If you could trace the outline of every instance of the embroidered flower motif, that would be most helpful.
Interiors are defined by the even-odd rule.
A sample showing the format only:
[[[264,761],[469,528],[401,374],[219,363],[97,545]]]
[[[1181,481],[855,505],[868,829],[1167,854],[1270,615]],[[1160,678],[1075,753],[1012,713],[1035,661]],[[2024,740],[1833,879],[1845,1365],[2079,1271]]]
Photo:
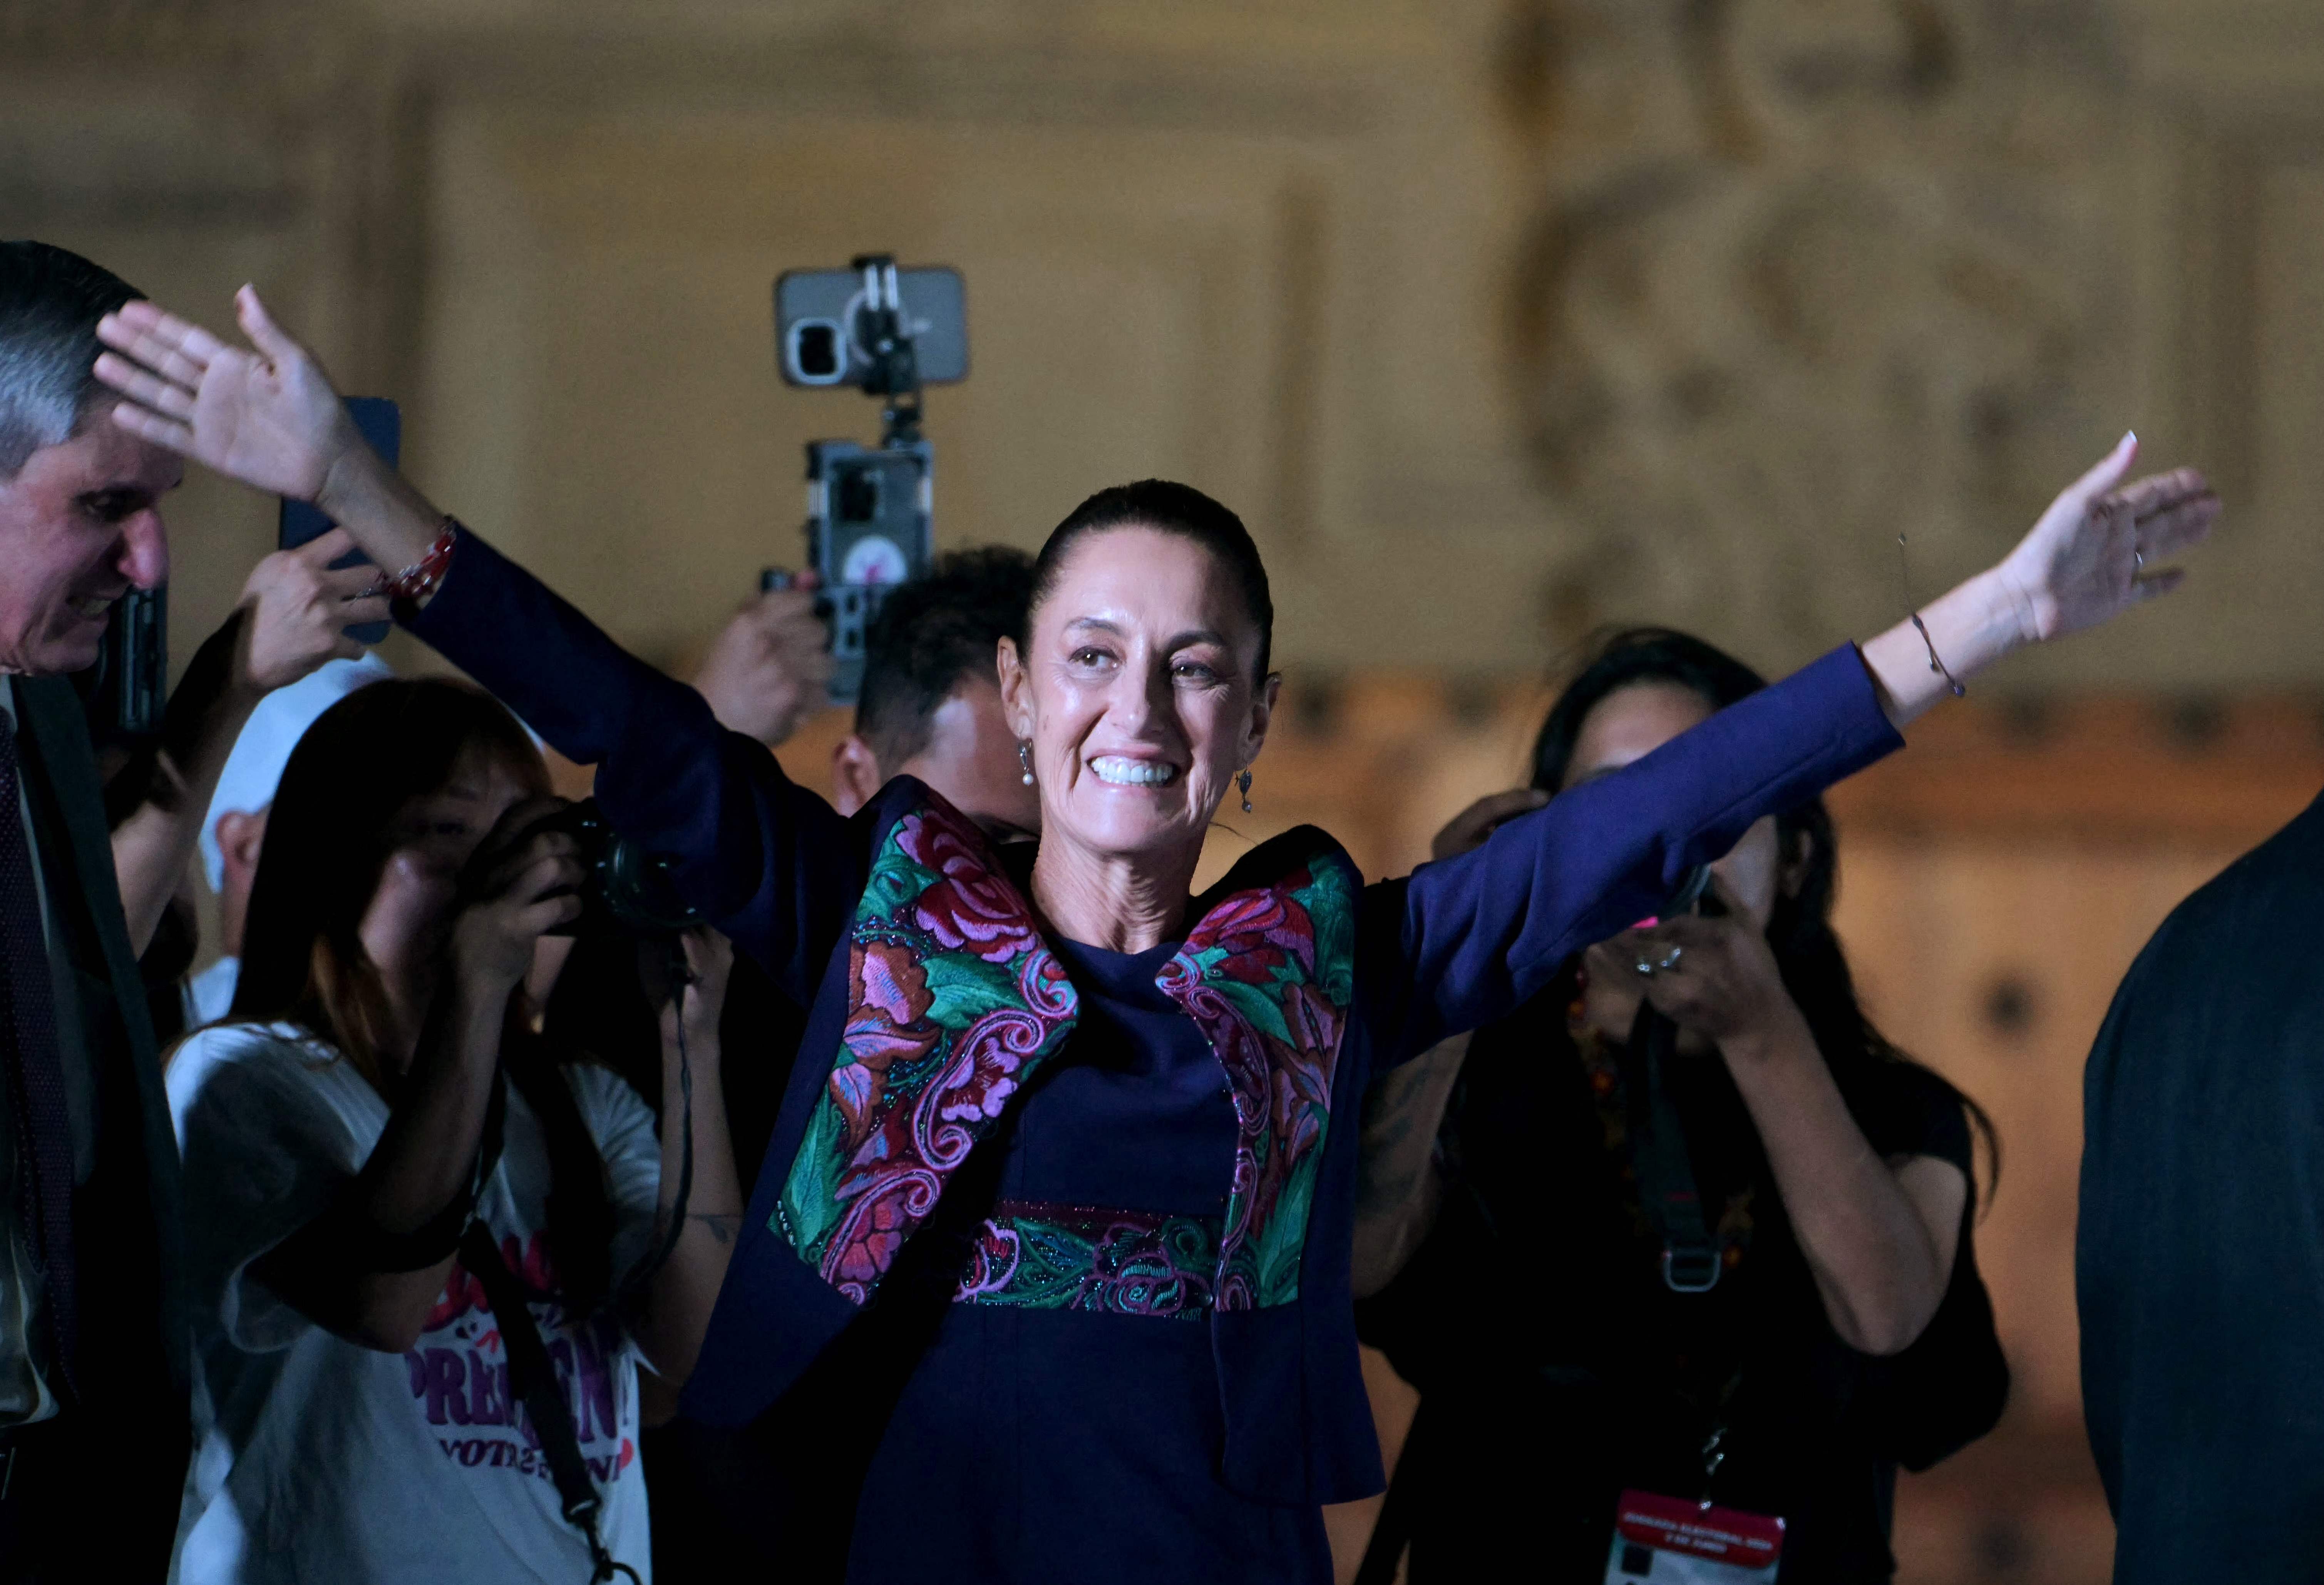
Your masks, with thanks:
[[[1289,888],[1306,883],[1305,871],[1277,888],[1235,893],[1205,916],[1188,935],[1187,955],[1200,958],[1214,946],[1224,953],[1213,971],[1243,984],[1264,985],[1271,982],[1289,954],[1305,965],[1313,960],[1313,930],[1305,912],[1291,897]]]
[[[1028,907],[997,865],[978,830],[932,794],[926,806],[896,821],[873,863],[850,943],[850,1007],[835,1061],[771,1221],[795,1250],[853,1303],[867,1302],[906,1240],[935,1206],[945,1180],[1016,1096],[1031,1066],[1059,1047],[1074,1022],[1078,1000],[1063,969],[1038,937]]]
[[[1342,861],[1306,866],[1275,886],[1231,894],[1190,930],[1185,949],[1157,975],[1157,983],[1202,1030],[1225,1070],[1238,1120],[1238,1138],[1214,1294],[1221,1311],[1285,1303],[1296,1297],[1309,1194],[1291,1194],[1295,1183],[1314,1179],[1329,1125],[1333,1075],[1345,1027],[1355,882]],[[1277,1213],[1286,1203],[1300,1208],[1286,1218]],[[1319,923],[1331,926],[1319,941]]]
[[[945,950],[966,950],[989,963],[1006,963],[1039,946],[1039,938],[1013,885],[991,864],[981,835],[961,817],[932,808],[898,823],[897,843],[912,860],[942,877],[911,905],[910,917]]]
[[[1018,1077],[1026,1058],[1038,1051],[1048,1031],[1044,1020],[1027,1011],[1006,1008],[988,1014],[957,1040],[955,1062],[935,1088],[941,1094],[938,1115],[944,1119],[973,1121],[995,1120],[1018,1085]]]

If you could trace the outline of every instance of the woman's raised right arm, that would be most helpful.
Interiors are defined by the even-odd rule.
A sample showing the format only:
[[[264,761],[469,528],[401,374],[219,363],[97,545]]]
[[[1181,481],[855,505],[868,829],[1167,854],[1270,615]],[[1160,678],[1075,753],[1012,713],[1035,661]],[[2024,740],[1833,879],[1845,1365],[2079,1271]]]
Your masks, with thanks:
[[[632,657],[571,606],[472,533],[459,536],[443,581],[408,622],[413,631],[495,694],[567,758],[599,767],[595,795],[616,830],[670,860],[680,893],[806,1002],[860,889],[862,844],[825,801],[790,783],[762,746],[721,729],[701,696]],[[447,518],[365,443],[316,358],[270,318],[252,288],[237,294],[237,318],[257,351],[241,349],[146,302],[132,302],[101,322],[97,375],[128,398],[114,411],[115,424],[258,489],[314,502],[346,529],[366,556],[389,572],[420,564],[444,529]]]

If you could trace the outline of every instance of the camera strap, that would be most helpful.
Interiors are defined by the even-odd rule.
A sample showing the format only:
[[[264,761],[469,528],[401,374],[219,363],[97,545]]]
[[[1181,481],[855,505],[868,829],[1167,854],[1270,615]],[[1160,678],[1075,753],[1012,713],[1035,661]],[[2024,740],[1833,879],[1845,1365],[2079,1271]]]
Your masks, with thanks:
[[[682,1237],[688,1211],[694,1165],[691,1120],[692,1079],[686,1038],[684,994],[695,980],[680,938],[673,935],[668,939],[664,980],[669,988],[669,1004],[672,1009],[678,1065],[681,1108],[677,1125],[681,1130],[678,1183],[667,1223],[659,1244],[645,1254],[622,1281],[614,1301],[621,1313],[631,1313],[641,1304],[645,1288],[670,1258]],[[666,1129],[671,1122],[664,1117],[661,1126]]]
[[[1678,1030],[1674,1022],[1642,1000],[1621,1064],[1628,1103],[1629,1140],[1640,1203],[1661,1243],[1660,1268],[1665,1284],[1674,1293],[1702,1293],[1715,1287],[1721,1271],[1720,1249],[1709,1232],[1683,1126],[1668,1088],[1668,1073],[1675,1059]]]
[[[584,1534],[593,1558],[592,1585],[602,1585],[622,1574],[641,1585],[636,1571],[611,1557],[598,1531],[602,1500],[582,1454],[571,1408],[532,1315],[525,1286],[506,1264],[488,1226],[481,1218],[470,1221],[460,1242],[460,1260],[483,1287],[500,1330],[507,1359],[512,1395],[521,1404],[540,1443],[562,1505],[564,1517]]]

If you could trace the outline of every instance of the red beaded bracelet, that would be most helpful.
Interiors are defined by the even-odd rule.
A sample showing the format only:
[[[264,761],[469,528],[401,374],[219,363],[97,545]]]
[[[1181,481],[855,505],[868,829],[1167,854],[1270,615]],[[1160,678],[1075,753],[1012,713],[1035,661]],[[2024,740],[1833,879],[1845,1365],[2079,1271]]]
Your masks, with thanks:
[[[441,583],[449,568],[461,524],[447,514],[443,529],[420,560],[392,576],[383,576],[374,588],[388,596],[392,607],[399,615],[409,616]]]

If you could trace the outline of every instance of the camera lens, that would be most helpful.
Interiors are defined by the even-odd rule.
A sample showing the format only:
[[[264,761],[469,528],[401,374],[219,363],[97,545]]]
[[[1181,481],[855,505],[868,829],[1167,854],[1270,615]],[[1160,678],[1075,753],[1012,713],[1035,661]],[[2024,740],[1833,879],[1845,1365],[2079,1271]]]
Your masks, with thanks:
[[[835,489],[835,515],[840,521],[850,523],[869,523],[877,520],[880,509],[880,479],[877,473],[870,470],[850,469],[840,474]]]
[[[795,370],[798,378],[807,382],[832,382],[843,374],[843,357],[837,323],[827,320],[801,321],[795,328],[793,342]]]

